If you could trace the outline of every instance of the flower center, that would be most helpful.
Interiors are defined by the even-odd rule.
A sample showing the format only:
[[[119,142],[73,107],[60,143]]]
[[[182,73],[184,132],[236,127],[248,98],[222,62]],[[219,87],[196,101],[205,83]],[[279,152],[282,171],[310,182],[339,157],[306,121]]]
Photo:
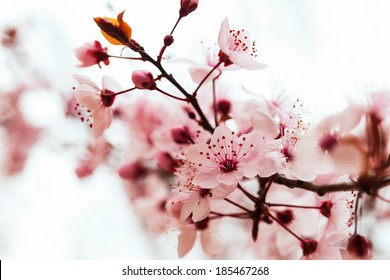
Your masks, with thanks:
[[[320,140],[319,143],[319,148],[323,151],[330,151],[336,144],[338,140],[338,139],[337,135],[329,133],[329,134],[324,135]]]
[[[105,107],[111,107],[113,105],[115,98],[114,92],[110,91],[106,89],[103,89],[100,94],[102,102]]]
[[[242,30],[230,30],[230,44],[229,49],[236,52],[246,53],[249,52],[251,56],[257,57],[257,50],[255,46],[255,41],[251,42],[249,36],[248,32],[244,29],[240,29]]]
[[[237,161],[236,161],[232,159],[226,159],[220,163],[220,170],[224,172],[224,173],[228,173],[237,170]]]

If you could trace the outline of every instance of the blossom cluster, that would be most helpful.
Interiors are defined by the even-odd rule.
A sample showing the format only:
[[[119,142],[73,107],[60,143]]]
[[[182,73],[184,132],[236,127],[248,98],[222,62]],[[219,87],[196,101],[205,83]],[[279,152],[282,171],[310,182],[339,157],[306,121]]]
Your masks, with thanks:
[[[377,219],[384,219],[390,215],[389,201],[390,165],[389,147],[390,119],[390,91],[382,90],[369,93],[365,102],[350,102],[348,107],[316,123],[310,123],[307,112],[301,100],[288,95],[281,84],[276,83],[270,99],[246,93],[238,82],[223,78],[226,71],[260,71],[266,67],[248,30],[230,27],[228,17],[223,20],[216,38],[217,44],[200,42],[203,58],[195,62],[188,56],[179,61],[187,66],[189,81],[182,82],[166,69],[174,69],[176,61],[165,56],[166,50],[175,46],[174,32],[182,20],[197,10],[199,0],[180,0],[178,19],[170,33],[164,36],[159,54],[155,57],[149,54],[143,44],[133,37],[131,24],[124,20],[125,12],[118,13],[117,18],[97,17],[94,20],[108,43],[121,46],[132,55],[113,55],[101,41],[88,42],[74,51],[82,67],[109,67],[111,60],[133,61],[135,69],[128,69],[133,86],[125,90],[113,77],[103,76],[101,86],[85,75],[74,75],[75,85],[69,102],[68,115],[79,118],[91,130],[94,140],[89,149],[89,157],[81,162],[75,171],[78,177],[83,178],[91,175],[97,166],[107,161],[114,148],[106,136],[114,122],[120,124],[127,139],[122,150],[123,159],[117,170],[136,212],[152,236],[170,231],[177,232],[177,250],[179,258],[187,255],[198,241],[206,255],[228,258],[241,249],[249,257],[267,259],[371,259],[376,248],[368,235],[360,231],[360,219],[370,212],[376,212]],[[3,123],[14,122],[26,131],[23,119],[17,115],[7,119]],[[24,141],[33,142],[38,131],[28,127],[29,135]],[[154,67],[156,71],[145,69],[145,62]]]

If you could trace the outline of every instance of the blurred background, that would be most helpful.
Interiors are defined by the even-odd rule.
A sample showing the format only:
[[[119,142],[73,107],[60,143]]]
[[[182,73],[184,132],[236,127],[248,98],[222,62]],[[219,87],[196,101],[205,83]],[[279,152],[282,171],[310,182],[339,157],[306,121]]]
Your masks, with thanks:
[[[131,69],[113,60],[109,67],[78,68],[74,50],[87,42],[98,40],[119,54],[120,49],[108,45],[93,20],[95,16],[113,16],[126,9],[125,19],[133,29],[133,36],[152,54],[157,54],[164,36],[169,33],[177,18],[180,0],[112,0],[54,1],[40,0],[0,1],[0,27],[1,37],[0,62],[0,238],[0,258],[45,259],[144,259],[177,258],[175,234],[169,232],[157,238],[146,235],[140,221],[134,213],[126,193],[114,170],[109,164],[98,167],[92,175],[80,180],[74,171],[88,152],[85,148],[91,139],[89,131],[77,120],[66,116],[68,102],[72,94],[73,74],[87,75],[100,84],[101,75],[110,74],[125,88],[131,85]],[[389,2],[384,0],[315,1],[305,0],[199,0],[199,8],[182,21],[175,32],[175,43],[170,50],[173,56],[190,52],[191,43],[202,39],[216,43],[221,21],[227,16],[232,27],[246,27],[256,41],[260,59],[269,66],[264,70],[251,72],[245,70],[234,73],[248,91],[269,96],[273,79],[280,79],[293,94],[298,96],[312,114],[313,121],[345,107],[349,100],[360,100],[364,94],[379,88],[387,88],[390,73]],[[381,237],[383,233],[390,230],[390,224],[379,225],[374,235],[382,248],[390,248],[390,241]],[[113,128],[109,135],[113,143],[120,143],[120,131]],[[390,258],[389,251],[383,250],[381,257]],[[198,258],[196,250],[189,258]]]

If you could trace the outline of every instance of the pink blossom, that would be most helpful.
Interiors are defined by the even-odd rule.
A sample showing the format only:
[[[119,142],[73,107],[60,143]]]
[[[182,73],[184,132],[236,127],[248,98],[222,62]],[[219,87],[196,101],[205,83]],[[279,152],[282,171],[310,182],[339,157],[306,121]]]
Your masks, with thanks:
[[[346,238],[347,238],[347,234],[339,228],[325,224],[319,231],[316,239],[306,239],[301,245],[303,250],[303,254],[302,258],[305,259],[320,260],[318,259],[327,260],[338,260],[343,259],[340,252],[341,246],[338,244]]]
[[[80,86],[74,89],[76,90],[75,96],[78,102],[75,109],[77,111],[81,121],[89,124],[95,137],[100,137],[103,133],[111,124],[113,114],[111,107],[115,99],[114,92],[120,90],[119,84],[111,78],[107,76],[103,76],[103,87],[102,91],[92,80],[84,76],[76,75],[74,76]]]
[[[188,160],[196,165],[197,171],[193,179],[193,183],[204,188],[213,188],[220,184],[229,185],[235,185],[244,177],[253,177],[257,175],[260,169],[266,162],[265,156],[260,152],[261,144],[261,136],[258,132],[253,132],[239,137],[227,127],[222,125],[215,129],[214,133],[210,141],[206,143],[200,143],[193,145],[188,149],[187,154]]]
[[[98,166],[106,161],[111,153],[112,149],[112,145],[108,142],[102,138],[99,138],[95,143],[88,146],[88,154],[81,161],[76,169],[76,173],[79,178],[83,178],[88,176],[92,174],[97,167]]]
[[[329,117],[323,121],[314,128],[308,131],[295,146],[295,150],[302,166],[310,166],[311,162],[316,162],[316,167],[318,174],[323,174],[332,171],[333,168],[336,168],[338,172],[346,172],[352,174],[360,171],[364,163],[364,155],[357,137],[349,132],[359,124],[362,117],[362,108],[355,106],[351,106],[343,111]]]
[[[77,48],[75,51],[77,57],[80,61],[82,63],[79,67],[87,67],[96,64],[100,67],[100,62],[102,62],[106,65],[109,65],[109,57],[107,53],[107,48],[102,48],[102,47],[99,41],[95,41],[92,43],[86,43],[81,47]]]
[[[137,88],[142,89],[154,90],[156,87],[156,83],[151,72],[146,70],[137,70],[132,73],[132,80],[134,84]]]
[[[179,193],[172,199],[172,203],[178,203],[182,204],[180,215],[180,220],[185,221],[192,213],[192,219],[195,223],[204,219],[210,214],[211,206],[210,199],[222,199],[230,194],[235,188],[233,187],[219,186],[212,189],[205,189],[198,186],[191,186],[190,188],[182,187],[177,190]]]
[[[179,227],[180,231],[178,238],[178,256],[183,257],[190,252],[194,245],[196,240],[197,234],[199,231],[201,246],[204,252],[209,255],[217,255],[223,252],[224,248],[223,244],[211,229],[209,220],[205,219],[196,223],[184,223]]]
[[[257,56],[257,51],[255,47],[255,42],[250,40],[249,32],[243,29],[239,30],[231,30],[229,24],[228,18],[225,18],[222,23],[221,26],[218,39],[219,46],[221,49],[220,54],[220,61],[223,61],[225,66],[229,65],[234,64],[242,68],[250,70],[254,70],[261,69],[266,67],[266,65],[254,60]]]

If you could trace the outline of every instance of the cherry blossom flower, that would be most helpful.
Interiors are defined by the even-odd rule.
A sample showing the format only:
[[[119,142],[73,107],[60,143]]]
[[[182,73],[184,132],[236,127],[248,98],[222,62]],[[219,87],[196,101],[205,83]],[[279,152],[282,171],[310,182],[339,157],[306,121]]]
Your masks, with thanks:
[[[132,73],[132,80],[135,86],[139,89],[143,89],[154,90],[156,87],[156,83],[151,72],[146,70],[137,70]]]
[[[254,132],[239,137],[227,127],[222,125],[215,129],[214,133],[210,141],[206,143],[200,143],[190,146],[187,152],[188,160],[196,165],[197,171],[193,179],[193,183],[204,188],[213,188],[220,184],[229,185],[235,185],[244,177],[253,177],[257,175],[260,168],[264,166],[267,160],[264,154],[260,153],[262,139],[260,133]]]
[[[172,203],[178,203],[182,204],[180,215],[180,220],[184,221],[186,219],[192,214],[192,219],[195,223],[204,219],[209,215],[211,208],[211,199],[222,199],[227,196],[235,189],[234,187],[220,186],[216,187],[212,189],[205,189],[198,186],[194,186],[190,188],[183,187],[175,191],[180,192],[172,199]]]
[[[75,88],[75,96],[78,102],[75,108],[82,122],[87,122],[92,129],[92,132],[95,137],[100,137],[106,129],[110,126],[113,115],[111,106],[112,106],[115,99],[114,93],[120,90],[119,84],[111,78],[107,76],[103,76],[103,88],[102,90],[91,80],[85,76],[75,75],[75,79],[79,82],[79,87]]]
[[[351,174],[355,174],[361,170],[364,163],[364,155],[360,144],[360,140],[349,132],[358,125],[362,117],[362,109],[357,106],[351,106],[343,111],[333,115],[324,120],[315,127],[306,133],[295,146],[295,150],[302,166],[310,166],[310,163],[316,162],[316,169],[318,174],[324,174],[330,172],[335,169],[339,172],[346,172]]]
[[[201,246],[204,252],[209,255],[217,255],[223,252],[224,246],[222,242],[215,234],[211,229],[209,220],[207,218],[203,220],[195,223],[185,223],[179,228],[180,232],[178,239],[178,256],[183,257],[190,252],[194,245],[196,240],[197,234],[199,231]]]
[[[303,252],[302,258],[305,259],[320,260],[318,259],[327,260],[338,260],[342,259],[340,251],[341,247],[340,242],[347,238],[347,233],[343,231],[336,227],[325,224],[319,231],[317,235],[317,239],[306,239],[301,245]]]
[[[222,23],[221,26],[218,39],[219,46],[221,49],[219,56],[220,56],[220,61],[224,62],[224,65],[227,66],[233,64],[246,69],[250,70],[254,70],[261,69],[266,67],[266,65],[254,60],[257,56],[257,51],[255,47],[255,42],[250,40],[249,32],[243,29],[239,30],[234,30],[230,29],[228,18],[225,18]]]
[[[102,62],[106,65],[109,65],[109,57],[107,53],[107,48],[102,48],[102,47],[99,41],[94,41],[94,43],[86,43],[81,47],[80,47],[75,50],[76,56],[80,61],[81,63],[80,67],[86,67],[91,66],[97,64],[100,68],[100,62]]]

